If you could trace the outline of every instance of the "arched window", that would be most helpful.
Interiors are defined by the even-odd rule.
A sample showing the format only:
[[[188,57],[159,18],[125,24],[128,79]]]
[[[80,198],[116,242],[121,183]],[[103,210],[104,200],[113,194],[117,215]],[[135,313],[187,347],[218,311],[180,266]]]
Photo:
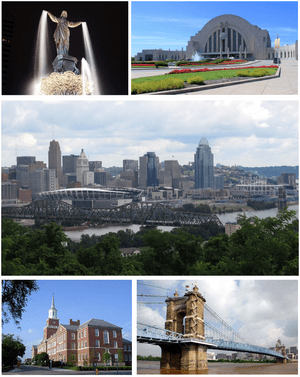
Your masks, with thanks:
[[[109,334],[107,330],[105,330],[103,334],[104,334],[104,344],[109,344]]]

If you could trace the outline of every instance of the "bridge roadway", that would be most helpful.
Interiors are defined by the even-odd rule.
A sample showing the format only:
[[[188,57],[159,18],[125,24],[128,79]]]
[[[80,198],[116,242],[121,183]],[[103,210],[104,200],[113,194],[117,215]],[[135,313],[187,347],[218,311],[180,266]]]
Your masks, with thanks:
[[[205,346],[210,349],[214,349],[231,351],[238,352],[243,352],[259,354],[275,357],[281,359],[288,359],[287,357],[273,350],[258,346],[236,342],[228,340],[220,339],[215,339],[211,337],[206,337],[206,339],[194,338],[185,338],[183,334],[173,332],[165,329],[161,329],[157,327],[153,326],[145,325],[138,322],[137,329],[137,338],[138,342],[150,343],[152,344],[159,345],[175,343],[179,343],[183,345],[193,344],[201,344]],[[206,321],[204,325],[207,325]]]
[[[59,222],[68,220],[81,223],[85,222],[96,223],[107,223],[151,225],[167,225],[171,226],[198,225],[208,222],[223,226],[217,215],[194,213],[179,212],[159,203],[145,202],[134,202],[110,209],[86,209],[75,207],[62,201],[48,200],[37,200],[25,206],[2,207],[2,217],[16,219],[33,219],[39,221],[46,221]]]

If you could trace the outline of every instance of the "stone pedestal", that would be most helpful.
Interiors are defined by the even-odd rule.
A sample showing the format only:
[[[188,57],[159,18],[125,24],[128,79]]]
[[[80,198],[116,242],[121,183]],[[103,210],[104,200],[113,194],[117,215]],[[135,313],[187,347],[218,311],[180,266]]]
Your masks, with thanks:
[[[186,344],[176,344],[164,346],[161,346],[162,352],[162,356],[160,366],[160,374],[201,374],[206,373],[208,369],[207,356],[206,352],[207,348],[205,346],[198,344],[193,344],[190,343]]]
[[[53,66],[54,72],[61,73],[63,73],[69,71],[74,73],[78,76],[80,74],[79,70],[76,66],[78,60],[74,57],[67,55],[58,55],[55,59],[52,64]]]

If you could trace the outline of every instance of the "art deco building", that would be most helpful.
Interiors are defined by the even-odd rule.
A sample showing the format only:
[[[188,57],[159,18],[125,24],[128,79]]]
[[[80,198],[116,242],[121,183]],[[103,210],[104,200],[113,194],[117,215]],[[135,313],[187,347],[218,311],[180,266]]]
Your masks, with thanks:
[[[144,50],[136,55],[135,60],[142,60],[191,59],[195,53],[206,59],[209,58],[220,58],[233,57],[239,59],[246,59],[250,60],[263,59],[273,59],[276,55],[282,59],[298,59],[298,41],[291,45],[284,44],[277,48],[271,46],[271,39],[268,31],[251,24],[243,18],[236,15],[228,14],[224,14],[216,17],[212,19],[200,30],[195,35],[191,37],[185,50],[175,50],[150,49]]]
[[[195,154],[195,189],[204,188],[214,188],[214,178],[213,159],[213,155],[209,146],[207,139],[203,137],[200,141]]]
[[[76,181],[81,182],[81,183],[83,187],[84,181],[84,172],[88,172],[89,170],[89,163],[88,159],[85,154],[83,148],[77,160],[76,175]]]
[[[73,321],[71,318],[68,324],[60,324],[55,306],[53,296],[51,305],[43,334],[43,339],[41,343],[32,347],[32,358],[39,353],[46,352],[53,361],[61,361],[66,362],[70,360],[74,360],[76,365],[91,365],[95,364],[100,365],[104,363],[103,354],[107,351],[110,355],[110,365],[115,364],[118,355],[122,354],[123,361],[125,365],[131,365],[131,342],[122,338],[122,328],[101,319],[91,319],[80,325],[80,320]]]

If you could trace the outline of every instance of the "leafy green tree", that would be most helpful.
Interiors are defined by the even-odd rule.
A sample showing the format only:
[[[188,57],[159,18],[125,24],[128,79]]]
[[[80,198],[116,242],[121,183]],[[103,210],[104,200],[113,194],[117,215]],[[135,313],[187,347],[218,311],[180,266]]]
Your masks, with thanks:
[[[69,365],[74,366],[76,362],[76,356],[75,354],[71,354],[68,359],[68,363]]]
[[[45,352],[43,352],[37,355],[37,356],[39,364],[43,365],[43,364],[49,360],[49,355]]]
[[[2,334],[2,363],[4,366],[8,366],[12,367],[17,363],[18,357],[22,357],[25,353],[26,348],[21,339],[11,334]]]
[[[39,288],[35,280],[2,280],[2,325],[9,322],[11,317],[16,325],[20,330],[20,320],[22,319],[22,315],[25,310],[28,301],[28,297],[34,292],[36,292]]]
[[[117,352],[118,356],[118,360],[121,364],[124,360],[123,354],[122,350],[118,350]]]
[[[110,360],[111,356],[107,350],[106,349],[103,355],[103,360],[106,365]]]

